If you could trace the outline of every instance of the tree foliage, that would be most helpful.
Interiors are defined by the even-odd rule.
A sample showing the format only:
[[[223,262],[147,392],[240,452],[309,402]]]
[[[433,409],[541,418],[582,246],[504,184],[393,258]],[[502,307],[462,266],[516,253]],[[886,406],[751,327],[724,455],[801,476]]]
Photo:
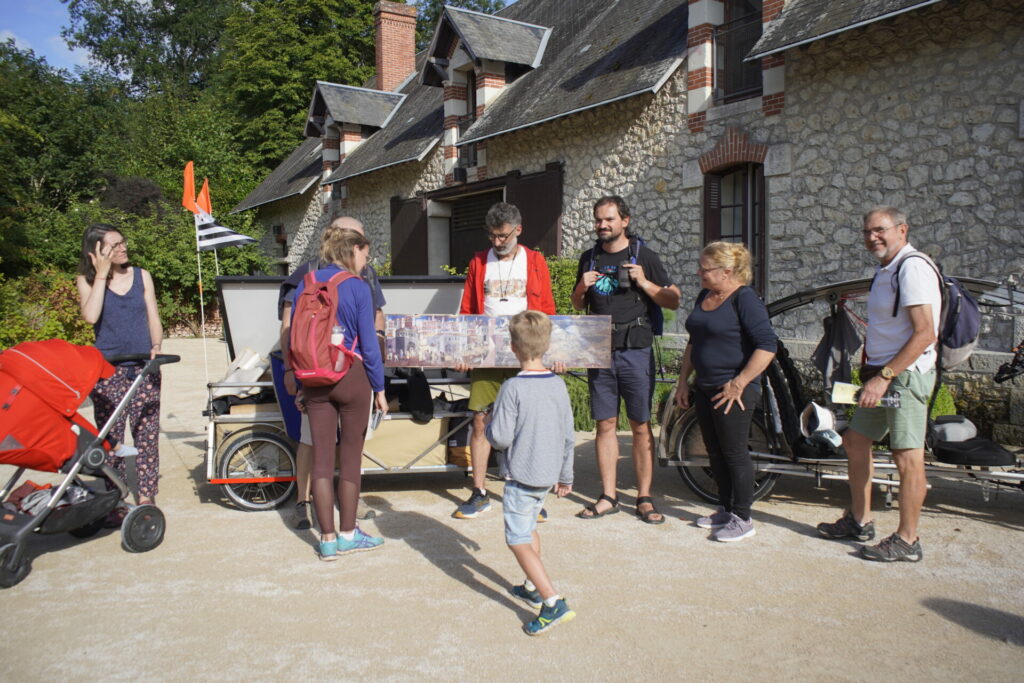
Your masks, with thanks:
[[[428,48],[445,5],[492,14],[504,8],[507,4],[506,0],[420,0],[414,3],[418,8],[416,41],[418,51]]]
[[[222,69],[216,86],[239,117],[235,135],[245,152],[250,153],[266,168],[273,168],[301,142],[311,94],[317,80],[361,86],[374,72],[373,0],[253,0],[227,19],[223,42]]]
[[[135,91],[143,93],[168,89],[178,91],[192,87],[205,87],[217,60],[219,41],[227,18],[239,4],[236,0],[62,0],[67,3],[71,24],[62,33],[70,45],[87,49],[95,61],[101,64],[112,74],[129,82]]]

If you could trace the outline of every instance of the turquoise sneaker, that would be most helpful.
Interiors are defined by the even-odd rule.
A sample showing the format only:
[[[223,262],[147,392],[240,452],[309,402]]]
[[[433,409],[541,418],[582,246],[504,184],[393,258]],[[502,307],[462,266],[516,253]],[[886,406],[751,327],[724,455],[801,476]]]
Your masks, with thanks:
[[[556,602],[555,606],[551,607],[543,605],[537,618],[525,624],[523,628],[527,635],[534,636],[545,632],[551,629],[560,623],[572,620],[577,614],[570,609],[564,599],[559,598]]]
[[[349,542],[339,535],[337,539],[337,554],[340,555],[373,550],[382,546],[384,542],[384,538],[371,536],[366,534],[356,527],[353,539]]]
[[[524,584],[511,586],[508,590],[510,595],[524,601],[535,609],[540,609],[543,605],[543,599],[537,590],[527,590]]]
[[[337,559],[338,552],[338,542],[341,538],[337,538],[329,541],[319,541],[319,556],[322,561],[333,561]]]

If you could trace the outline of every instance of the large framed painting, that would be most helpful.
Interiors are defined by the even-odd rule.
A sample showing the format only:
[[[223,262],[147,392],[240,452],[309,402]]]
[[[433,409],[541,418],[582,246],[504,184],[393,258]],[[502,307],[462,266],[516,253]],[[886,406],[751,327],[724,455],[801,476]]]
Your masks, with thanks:
[[[464,362],[471,367],[518,367],[518,362],[511,350],[508,330],[509,316],[415,314],[405,315],[388,314],[386,318],[386,365],[393,367],[452,367]],[[543,360],[546,367],[560,361],[568,367],[602,368],[610,366],[611,336],[611,318],[607,316],[570,315],[566,316],[551,316],[552,336],[550,348]]]

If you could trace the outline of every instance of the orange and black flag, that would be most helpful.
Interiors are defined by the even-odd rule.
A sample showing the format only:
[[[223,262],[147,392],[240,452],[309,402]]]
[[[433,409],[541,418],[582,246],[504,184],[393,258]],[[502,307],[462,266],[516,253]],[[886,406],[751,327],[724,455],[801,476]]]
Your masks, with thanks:
[[[184,187],[182,201],[182,205],[194,214],[197,238],[197,244],[199,251],[208,251],[230,246],[239,246],[255,243],[255,239],[232,230],[219,224],[213,216],[210,198],[208,179],[205,178],[200,193],[196,196],[194,179],[193,162],[189,161],[186,165],[184,171]]]

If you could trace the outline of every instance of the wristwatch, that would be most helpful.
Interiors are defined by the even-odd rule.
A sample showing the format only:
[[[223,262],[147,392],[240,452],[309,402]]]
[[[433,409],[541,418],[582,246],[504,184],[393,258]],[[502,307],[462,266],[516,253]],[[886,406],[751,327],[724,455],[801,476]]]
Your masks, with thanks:
[[[879,373],[881,377],[887,380],[892,380],[896,374],[893,369],[888,366],[884,366]]]

